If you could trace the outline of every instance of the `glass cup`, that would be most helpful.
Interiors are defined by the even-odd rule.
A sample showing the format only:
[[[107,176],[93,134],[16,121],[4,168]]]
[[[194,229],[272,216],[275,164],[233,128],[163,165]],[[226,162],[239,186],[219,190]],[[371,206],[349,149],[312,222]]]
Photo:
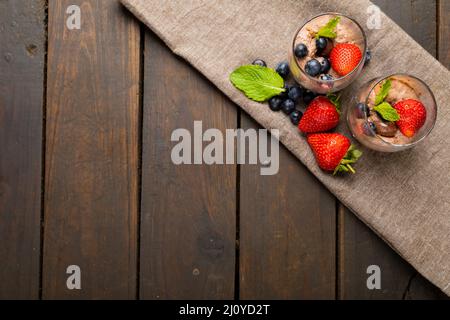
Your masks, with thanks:
[[[406,74],[394,74],[389,76],[376,78],[368,82],[361,87],[353,98],[346,112],[347,123],[352,134],[360,143],[369,148],[377,151],[386,152],[396,152],[410,148],[426,138],[430,133],[435,125],[437,114],[437,106],[435,98],[429,87],[421,80],[413,76]],[[392,86],[387,98],[397,100],[410,99],[408,98],[419,100],[424,106],[426,110],[426,119],[424,124],[414,136],[410,138],[403,136],[399,130],[391,137],[386,137],[379,134],[374,129],[373,119],[374,115],[373,110],[369,116],[358,107],[358,103],[363,103],[370,108],[372,108],[375,95],[386,79],[391,79]]]
[[[363,29],[356,21],[349,17],[340,13],[328,12],[316,16],[307,21],[299,28],[294,37],[289,52],[289,65],[294,78],[300,85],[314,92],[321,94],[325,94],[342,90],[353,82],[360,74],[365,62],[367,49],[367,45],[366,36]],[[362,55],[362,59],[354,70],[342,77],[338,76],[330,80],[323,80],[309,75],[305,72],[304,67],[306,63],[310,58],[311,51],[311,47],[315,48],[311,35],[310,30],[317,31],[320,27],[324,25],[331,19],[338,16],[341,18],[336,30],[338,37],[333,41],[341,43],[350,42],[355,44],[361,49]],[[300,59],[295,56],[294,51],[295,47],[300,43],[304,43],[308,46],[309,54],[304,58]]]

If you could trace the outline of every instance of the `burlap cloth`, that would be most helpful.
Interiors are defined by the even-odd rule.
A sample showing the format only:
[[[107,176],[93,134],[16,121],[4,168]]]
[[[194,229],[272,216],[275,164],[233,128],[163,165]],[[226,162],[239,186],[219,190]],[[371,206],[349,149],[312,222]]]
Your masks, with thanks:
[[[207,77],[221,90],[263,126],[280,129],[280,141],[341,201],[423,275],[450,296],[450,115],[447,100],[450,95],[450,73],[398,26],[382,13],[382,29],[369,31],[365,25],[368,18],[367,9],[371,4],[368,0],[305,0],[301,1],[265,0],[181,0],[177,1],[155,0],[122,0],[125,6],[157,34],[178,55],[184,58]],[[369,66],[365,68],[360,79],[344,91],[343,102],[349,101],[351,93],[364,82],[377,76],[403,72],[418,76],[430,86],[436,97],[439,107],[437,124],[428,139],[411,150],[395,154],[376,153],[363,148],[364,155],[356,166],[357,174],[339,178],[323,173],[317,166],[312,153],[305,140],[284,114],[271,111],[264,105],[250,101],[230,83],[228,74],[238,66],[248,63],[257,57],[262,58],[272,66],[277,62],[286,59],[289,45],[295,31],[305,19],[319,13],[329,11],[341,12],[355,18],[366,30],[369,45],[374,57]],[[342,123],[340,130],[347,130]]]

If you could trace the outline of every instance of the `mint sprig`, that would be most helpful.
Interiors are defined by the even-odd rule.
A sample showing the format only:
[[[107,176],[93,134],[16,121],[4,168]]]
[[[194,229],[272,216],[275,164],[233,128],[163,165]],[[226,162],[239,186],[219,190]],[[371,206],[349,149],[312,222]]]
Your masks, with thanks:
[[[258,102],[262,102],[267,100],[274,96],[278,95],[286,90],[284,87],[284,80],[276,71],[270,68],[254,65],[244,65],[233,71],[230,75],[230,80],[234,86],[240,90],[249,98]]]
[[[400,117],[396,109],[392,107],[389,103],[384,101],[389,93],[392,84],[390,79],[387,79],[382,85],[380,90],[375,98],[375,105],[373,108],[384,120],[393,122],[398,121]]]
[[[340,17],[336,17],[331,19],[330,19],[326,25],[320,28],[316,35],[316,38],[323,37],[333,39],[337,37],[335,30],[337,26],[340,21]]]
[[[387,102],[383,102],[378,105],[374,107],[374,110],[380,114],[380,115],[384,120],[394,122],[400,120],[400,117],[396,109],[395,109]]]
[[[387,96],[391,87],[391,80],[389,79],[383,83],[381,88],[377,95],[376,96],[375,101],[375,105],[378,105],[382,103]]]
[[[332,175],[336,175],[337,173],[344,172],[349,172],[353,174],[356,172],[351,165],[351,164],[356,163],[358,159],[362,156],[362,152],[360,150],[356,149],[354,145],[352,144],[349,148],[346,154],[343,158],[340,163],[335,169]]]

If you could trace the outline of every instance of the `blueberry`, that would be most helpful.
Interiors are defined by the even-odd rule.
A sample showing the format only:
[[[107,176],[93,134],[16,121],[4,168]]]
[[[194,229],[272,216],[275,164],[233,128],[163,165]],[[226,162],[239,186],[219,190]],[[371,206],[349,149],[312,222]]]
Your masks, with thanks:
[[[324,74],[328,73],[331,68],[331,64],[329,59],[327,58],[323,58],[318,62],[320,62],[321,68],[320,73]]]
[[[284,87],[285,91],[279,94],[278,96],[284,100],[284,99],[288,98],[288,93],[291,86],[292,85],[290,85],[286,82],[285,81]]]
[[[319,56],[326,48],[328,44],[328,42],[327,38],[322,37],[318,37],[320,38],[316,39],[316,51]]]
[[[283,101],[283,99],[281,97],[277,96],[270,98],[268,102],[269,104],[269,108],[273,111],[279,111],[281,109],[281,105]]]
[[[366,53],[365,60],[365,64],[367,64],[371,61],[372,57],[372,54],[370,50],[367,50]]]
[[[327,74],[323,74],[320,76],[320,80],[327,81],[332,81],[333,79],[333,77],[331,75]]]
[[[363,124],[363,130],[365,134],[369,136],[373,136],[376,132],[376,125],[371,121],[369,121]]]
[[[295,110],[295,102],[290,99],[285,99],[281,104],[281,108],[284,113],[288,115]]]
[[[318,38],[320,39],[316,39],[316,55],[324,57],[324,56],[328,56],[333,48],[334,45],[332,40],[322,37]]]
[[[367,117],[370,116],[370,110],[368,106],[366,104],[362,103],[358,103],[356,107],[357,117],[361,119],[364,119],[367,115]]]
[[[276,71],[281,77],[286,78],[289,74],[290,73],[289,66],[288,62],[284,61],[278,64],[276,68]]]
[[[306,45],[302,43],[300,44],[299,44],[295,47],[294,52],[295,56],[299,58],[304,58],[308,53],[308,49]]]
[[[300,121],[301,117],[302,119],[303,114],[302,112],[298,110],[294,110],[290,115],[290,119],[293,124],[297,126]]]
[[[321,65],[318,60],[314,59],[311,59],[311,60],[307,62],[305,68],[305,72],[309,75],[314,77],[315,76],[319,75],[321,70]]]
[[[302,88],[298,86],[294,85],[295,86],[290,87],[288,93],[288,97],[295,102],[299,100],[302,97],[303,93],[303,88]]]
[[[306,105],[308,105],[316,96],[317,95],[313,92],[308,90],[305,92],[304,92],[303,96],[303,100]]]
[[[265,61],[261,59],[257,59],[253,61],[252,64],[255,65],[266,67],[267,65]]]

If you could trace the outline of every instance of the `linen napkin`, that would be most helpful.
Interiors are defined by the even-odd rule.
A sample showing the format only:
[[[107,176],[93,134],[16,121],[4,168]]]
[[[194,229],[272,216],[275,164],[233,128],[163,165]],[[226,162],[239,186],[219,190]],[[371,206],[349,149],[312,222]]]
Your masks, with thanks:
[[[158,35],[175,53],[188,61],[264,127],[280,129],[280,141],[341,201],[423,275],[450,296],[450,112],[446,102],[449,95],[450,72],[430,55],[397,25],[381,12],[381,28],[370,30],[367,26],[369,1],[365,0],[298,0],[294,1],[278,0],[171,0],[121,0],[125,6]],[[356,82],[343,92],[343,109],[349,101],[352,93],[365,82],[373,78],[399,72],[415,75],[427,83],[435,94],[439,109],[436,126],[428,138],[413,149],[395,154],[377,153],[362,147],[364,154],[355,167],[358,172],[354,175],[337,178],[323,172],[318,168],[313,155],[305,140],[284,114],[272,112],[265,106],[248,99],[229,82],[229,74],[238,66],[249,63],[256,58],[262,58],[273,67],[277,61],[286,60],[289,46],[295,31],[306,19],[323,12],[339,12],[355,18],[365,29],[373,59]],[[340,131],[347,131],[341,119]]]

